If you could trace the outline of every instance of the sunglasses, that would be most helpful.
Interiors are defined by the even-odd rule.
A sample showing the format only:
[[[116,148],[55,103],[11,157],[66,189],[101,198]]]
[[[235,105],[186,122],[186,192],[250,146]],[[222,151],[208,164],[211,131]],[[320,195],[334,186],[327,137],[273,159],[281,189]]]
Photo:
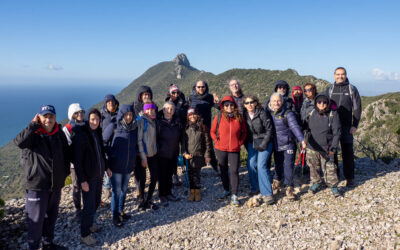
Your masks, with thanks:
[[[245,105],[248,105],[256,103],[256,101],[252,100],[254,101],[244,102]]]
[[[200,89],[204,89],[206,87],[204,86],[196,86],[196,88]]]
[[[312,89],[304,89],[304,92],[312,92],[314,90]]]
[[[170,93],[173,95],[178,95],[180,93],[175,91]]]
[[[325,101],[317,101],[317,104],[327,104],[329,102]]]
[[[82,110],[80,111],[75,112],[75,114],[80,115],[78,114],[82,114],[86,113]]]
[[[234,104],[224,104],[224,107],[234,107]]]

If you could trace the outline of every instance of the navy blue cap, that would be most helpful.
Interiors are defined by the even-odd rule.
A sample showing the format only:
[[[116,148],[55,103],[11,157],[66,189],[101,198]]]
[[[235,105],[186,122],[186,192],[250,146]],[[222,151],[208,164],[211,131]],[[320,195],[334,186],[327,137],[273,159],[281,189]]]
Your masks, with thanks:
[[[41,107],[39,113],[39,115],[51,114],[56,115],[56,112],[54,106],[50,105],[44,105],[42,106]]]

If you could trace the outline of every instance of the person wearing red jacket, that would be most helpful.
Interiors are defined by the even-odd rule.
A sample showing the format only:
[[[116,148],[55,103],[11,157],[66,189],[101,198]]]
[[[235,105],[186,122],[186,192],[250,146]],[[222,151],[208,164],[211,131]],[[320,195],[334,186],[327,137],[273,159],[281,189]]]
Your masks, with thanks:
[[[220,201],[226,198],[231,194],[231,203],[235,206],[239,206],[239,202],[237,197],[239,181],[239,176],[238,171],[240,164],[240,149],[242,144],[243,146],[246,136],[246,127],[245,122],[239,111],[238,106],[232,96],[225,96],[220,103],[220,113],[215,116],[211,128],[210,133],[215,145],[216,154],[220,168],[222,181],[224,190],[223,194],[219,197]],[[231,187],[231,193],[229,190],[229,184]]]

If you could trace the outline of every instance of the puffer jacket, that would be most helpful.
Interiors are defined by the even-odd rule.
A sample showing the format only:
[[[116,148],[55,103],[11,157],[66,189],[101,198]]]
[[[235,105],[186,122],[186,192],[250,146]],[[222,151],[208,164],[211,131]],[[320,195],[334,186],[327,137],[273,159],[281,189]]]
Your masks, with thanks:
[[[138,122],[138,146],[140,155],[142,160],[156,155],[158,151],[157,148],[158,148],[157,143],[157,120],[153,120],[149,118],[145,115],[142,115]],[[146,131],[144,131],[145,125],[145,121],[146,119],[147,127]]]
[[[197,123],[193,124],[189,124],[187,125],[182,137],[182,153],[190,154],[193,156],[198,156],[206,158],[211,158],[210,153],[212,145],[211,139],[208,130],[203,123],[201,119]]]
[[[247,137],[246,142],[248,143],[252,143],[254,139],[262,139],[262,143],[258,146],[260,151],[266,150],[270,141],[272,141],[273,135],[273,124],[270,113],[265,112],[262,108],[256,109],[254,115],[253,119],[251,119],[247,111],[244,111],[244,116],[246,120],[247,133]]]
[[[288,110],[285,106],[276,112],[270,110],[274,125],[274,129],[275,133],[274,138],[275,149],[278,151],[293,150],[296,148],[296,143],[295,136],[299,142],[303,142],[304,138],[303,134],[299,125],[298,125],[296,117],[292,110]],[[284,120],[284,115],[287,110],[287,125],[285,124]]]
[[[136,157],[138,149],[137,146],[138,128],[134,113],[134,108],[130,105],[122,105],[118,113],[117,120],[117,126],[115,130],[113,124],[110,124],[106,130],[106,134],[114,134],[112,138],[112,142],[110,147],[107,151],[109,160],[109,167],[113,173],[126,174],[131,172],[134,170],[135,166]],[[131,124],[127,125],[123,122],[124,115],[128,112],[133,112],[133,120]]]
[[[204,95],[199,95],[196,90],[196,82],[193,86],[192,89],[192,93],[189,98],[189,106],[197,110],[197,111],[203,119],[204,124],[209,128],[211,127],[211,117],[212,113],[211,110],[213,107],[217,109],[219,109],[219,105],[214,103],[214,98],[212,94],[209,94],[209,89],[208,85],[205,81],[204,83],[206,88]]]
[[[330,151],[337,152],[338,145],[341,133],[341,128],[340,119],[338,114],[335,110],[331,110],[329,102],[327,109],[323,112],[319,112],[316,107],[307,115],[306,119],[308,123],[308,127],[307,146],[311,148],[316,151],[326,154]],[[325,93],[320,93],[322,94],[317,95],[316,99],[321,96],[323,96],[329,99]]]
[[[215,148],[221,151],[232,152],[240,152],[240,147],[244,144],[246,137],[247,133],[246,124],[244,118],[241,118],[241,121],[237,119],[233,118],[226,117],[222,113],[218,130],[219,138],[218,140],[216,132],[218,117],[218,113],[214,118],[210,132],[211,138],[214,140]],[[232,96],[225,96],[220,103],[220,109],[223,110],[223,104],[226,100],[234,103],[237,108],[237,105]]]
[[[116,123],[116,119],[119,107],[119,103],[115,96],[111,94],[105,95],[103,107],[100,111],[101,113],[101,123],[100,125],[102,129],[103,132],[105,128],[107,128],[110,123]],[[114,112],[109,112],[107,109],[106,104],[108,100],[112,100],[115,102],[116,108]]]
[[[53,132],[47,133],[37,122],[32,122],[17,135],[13,141],[15,145],[22,149],[20,162],[20,166],[24,169],[24,182],[26,190],[50,191],[60,189],[64,186],[65,179],[69,175],[69,171],[71,158],[71,154],[66,137],[62,130],[60,125],[56,123]]]
[[[181,140],[182,132],[182,127],[179,122],[179,118],[175,116],[169,121],[165,119],[162,113],[158,122],[157,140],[158,148],[158,156],[164,158],[169,159],[173,159],[177,157],[179,152],[179,145]]]

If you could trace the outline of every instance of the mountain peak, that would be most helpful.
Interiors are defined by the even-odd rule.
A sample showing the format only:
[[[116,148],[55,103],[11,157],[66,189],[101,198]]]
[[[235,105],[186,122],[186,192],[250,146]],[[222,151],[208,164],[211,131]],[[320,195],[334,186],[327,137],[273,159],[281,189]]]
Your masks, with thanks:
[[[190,65],[189,61],[186,56],[185,54],[181,53],[179,54],[174,58],[173,63],[174,61],[176,65],[182,65],[188,67],[190,67]]]

